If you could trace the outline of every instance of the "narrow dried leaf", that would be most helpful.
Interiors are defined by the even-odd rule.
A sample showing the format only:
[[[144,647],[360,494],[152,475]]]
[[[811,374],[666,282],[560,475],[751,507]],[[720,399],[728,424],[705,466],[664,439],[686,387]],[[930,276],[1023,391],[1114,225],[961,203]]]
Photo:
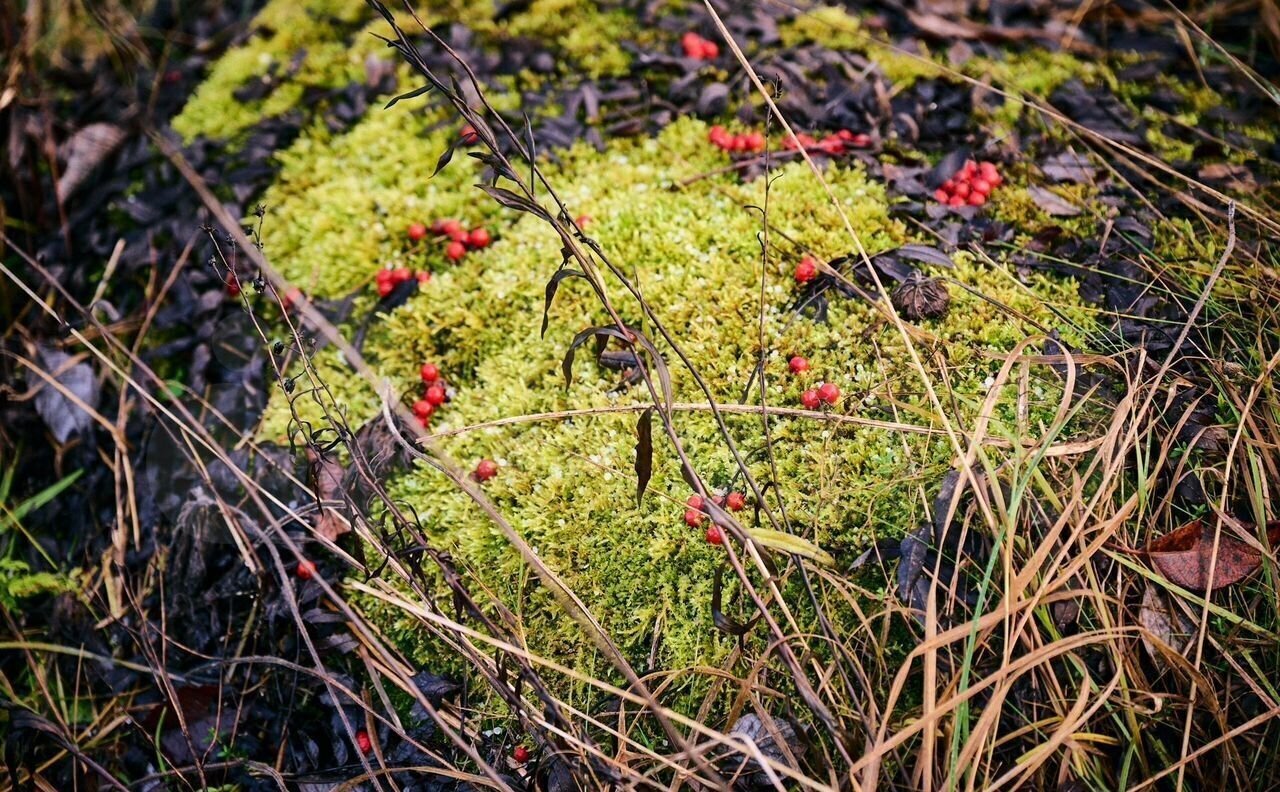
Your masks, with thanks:
[[[798,555],[826,566],[835,566],[834,558],[815,544],[803,538],[777,530],[760,528],[751,528],[746,530],[753,540],[762,545],[781,552]]]
[[[540,335],[544,337],[549,325],[549,312],[555,295],[562,280],[569,277],[579,277],[586,279],[585,274],[579,270],[562,268],[556,272],[548,282],[546,287],[545,294],[544,310]]]
[[[1026,188],[1037,206],[1051,216],[1060,217],[1066,217],[1078,215],[1082,210],[1046,188],[1034,185]]]
[[[391,99],[384,107],[384,109],[389,109],[399,102],[403,100],[414,98],[426,94],[434,88],[431,84],[427,84],[415,89],[399,95]]]
[[[637,435],[635,469],[637,476],[637,487],[636,496],[637,506],[641,503],[643,495],[652,476],[653,453],[652,436],[652,418],[653,408],[651,407],[642,412],[637,423]]]
[[[1154,660],[1160,660],[1162,651],[1153,641],[1157,640],[1170,650],[1184,655],[1190,644],[1190,639],[1195,630],[1195,625],[1169,601],[1169,597],[1156,586],[1148,582],[1145,587],[1142,604],[1139,613],[1139,622],[1146,631],[1141,637],[1145,648]]]

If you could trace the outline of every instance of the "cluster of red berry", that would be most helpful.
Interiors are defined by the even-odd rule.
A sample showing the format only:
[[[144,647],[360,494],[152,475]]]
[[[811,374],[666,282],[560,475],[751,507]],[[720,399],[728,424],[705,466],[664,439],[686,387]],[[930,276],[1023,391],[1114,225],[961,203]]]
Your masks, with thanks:
[[[992,191],[1001,184],[1003,180],[993,163],[987,161],[979,162],[967,160],[959,171],[940,186],[934,193],[935,200],[953,207],[968,206],[982,206]]]
[[[763,151],[765,147],[765,139],[762,133],[754,132],[739,134],[730,134],[723,126],[717,125],[712,127],[709,133],[710,142],[725,151],[732,152],[738,152],[755,153]]]
[[[820,139],[801,132],[794,138],[787,136],[783,141],[783,149],[793,151],[799,148],[818,151],[834,156],[842,155],[853,149],[870,147],[873,141],[871,137],[864,133],[853,133],[845,128]],[[711,143],[728,152],[760,153],[765,147],[765,138],[761,132],[751,132],[739,134],[731,134],[723,126],[717,125],[711,128],[708,137]]]
[[[409,239],[415,243],[421,241],[430,233],[438,237],[447,238],[449,242],[446,248],[446,256],[454,262],[463,258],[468,250],[482,249],[488,246],[492,240],[490,233],[482,227],[467,231],[459,221],[451,219],[435,221],[430,228],[420,223],[414,223],[409,226],[407,232]]]
[[[805,390],[801,395],[801,401],[805,408],[810,410],[817,409],[821,404],[833,405],[838,401],[841,395],[840,389],[834,383],[824,382],[817,387]],[[795,376],[810,370],[810,363],[806,358],[797,355],[790,358],[788,362],[789,371]]]
[[[425,284],[430,280],[431,275],[429,271],[424,270],[416,272],[406,267],[399,267],[391,269],[383,268],[376,273],[375,280],[379,297],[385,298],[399,285],[416,277],[420,285]]]
[[[719,55],[719,45],[691,31],[685,33],[681,39],[681,46],[686,57],[702,60],[715,60]]]
[[[684,515],[684,522],[691,527],[699,527],[707,521],[704,498],[700,495],[694,494],[687,499]],[[713,497],[713,501],[719,506],[735,512],[741,511],[746,505],[746,498],[741,492],[733,491],[726,495]],[[724,540],[723,531],[717,526],[713,524],[706,529],[705,538],[708,543],[714,545],[722,545]]]
[[[799,133],[794,137],[786,136],[783,141],[783,149],[790,151],[802,148],[806,150],[815,150],[833,156],[842,155],[852,149],[859,149],[871,147],[873,141],[870,135],[863,133],[854,133],[847,129],[841,129],[836,132],[820,139],[805,133]]]
[[[421,425],[425,428],[428,424],[436,409],[445,403],[448,399],[445,382],[438,367],[431,363],[424,363],[420,370],[420,376],[425,388],[423,397],[413,404],[412,410]]]

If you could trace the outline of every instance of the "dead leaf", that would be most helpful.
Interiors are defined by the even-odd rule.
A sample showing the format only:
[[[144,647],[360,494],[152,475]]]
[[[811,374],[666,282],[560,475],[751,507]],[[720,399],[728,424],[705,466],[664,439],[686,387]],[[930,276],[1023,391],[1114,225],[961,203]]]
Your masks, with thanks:
[[[1049,215],[1056,217],[1066,217],[1078,215],[1083,210],[1049,190],[1039,186],[1031,186],[1027,188],[1029,193],[1038,207]]]
[[[77,189],[99,164],[114,152],[125,140],[126,134],[122,128],[110,123],[93,123],[77,131],[61,146],[60,154],[66,161],[56,187],[58,201],[65,201]]]
[[[1139,622],[1145,631],[1141,636],[1145,648],[1154,660],[1161,658],[1161,651],[1152,641],[1157,640],[1173,651],[1183,655],[1189,647],[1191,636],[1195,630],[1195,625],[1170,600],[1168,596],[1155,585],[1147,583],[1144,592],[1142,604],[1139,613]]]
[[[1087,156],[1073,152],[1063,152],[1048,158],[1040,167],[1045,176],[1054,182],[1070,182],[1086,184],[1091,183],[1095,180],[1097,170],[1091,163]]]
[[[1251,545],[1225,532],[1218,539],[1216,567],[1212,566],[1214,546],[1214,527],[1200,520],[1186,524],[1170,533],[1158,538],[1149,545],[1147,553],[1156,569],[1170,581],[1185,588],[1197,591],[1205,590],[1212,576],[1212,589],[1216,590],[1233,584],[1249,576],[1261,565],[1262,554]],[[1280,542],[1280,521],[1274,521],[1267,524],[1268,541],[1273,546]]]
[[[323,455],[309,447],[307,453],[310,468],[312,485],[318,501],[319,511],[314,524],[314,529],[319,536],[333,542],[340,536],[351,531],[350,521],[343,516],[334,506],[342,503],[342,483],[345,472],[341,464],[333,458]]]
[[[58,444],[66,443],[73,435],[89,429],[93,422],[92,416],[61,391],[40,378],[37,384],[39,388],[34,399],[34,406]],[[37,350],[37,356],[40,366],[69,392],[90,408],[96,408],[99,394],[98,384],[92,368],[87,362],[72,363],[72,356],[54,348],[41,346]]]

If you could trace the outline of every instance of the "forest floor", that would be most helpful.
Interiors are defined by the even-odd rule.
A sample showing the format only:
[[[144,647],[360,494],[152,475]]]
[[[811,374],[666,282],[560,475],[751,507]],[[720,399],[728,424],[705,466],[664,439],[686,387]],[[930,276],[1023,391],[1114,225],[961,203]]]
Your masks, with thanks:
[[[1273,788],[1280,768],[1280,614],[1278,233],[1280,14],[1273,4],[923,0],[850,4],[438,0],[405,6],[323,0],[228,3],[118,0],[1,7],[0,291],[5,328],[0,355],[0,785],[49,789],[1138,789]]]

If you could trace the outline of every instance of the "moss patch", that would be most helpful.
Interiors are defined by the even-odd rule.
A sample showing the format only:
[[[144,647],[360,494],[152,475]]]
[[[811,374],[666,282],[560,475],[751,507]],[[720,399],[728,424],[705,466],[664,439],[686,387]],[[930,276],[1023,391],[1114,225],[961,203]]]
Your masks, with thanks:
[[[502,471],[486,490],[540,556],[576,590],[635,663],[643,667],[652,651],[663,669],[716,663],[732,646],[710,623],[710,590],[719,552],[681,520],[687,490],[672,451],[659,439],[652,483],[642,506],[634,503],[633,447],[636,412],[610,409],[644,402],[640,394],[605,395],[616,377],[580,354],[573,385],[566,393],[559,364],[572,334],[606,318],[583,283],[567,280],[556,299],[545,340],[539,337],[544,284],[560,263],[560,242],[549,229],[527,217],[515,218],[467,186],[480,178],[476,163],[460,157],[435,179],[425,178],[445,140],[430,118],[399,109],[374,113],[341,139],[302,140],[286,157],[281,181],[268,196],[267,250],[288,275],[321,296],[336,296],[371,279],[377,266],[419,257],[430,267],[438,251],[406,249],[402,230],[407,221],[451,217],[488,224],[498,238],[492,246],[439,273],[415,299],[374,326],[365,348],[381,373],[413,394],[420,363],[434,360],[457,386],[457,398],[437,414],[437,429],[459,428],[513,416],[592,407],[601,414],[468,432],[442,441],[445,450],[467,468],[483,456],[498,460]],[[759,350],[760,284],[759,216],[744,207],[764,204],[763,179],[745,185],[726,174],[674,191],[671,184],[723,164],[700,122],[680,120],[655,139],[614,142],[603,155],[583,145],[566,153],[549,175],[572,212],[594,217],[590,232],[634,278],[723,404],[740,404]],[[897,332],[864,302],[834,300],[827,324],[793,318],[791,270],[800,253],[782,239],[796,239],[825,258],[843,254],[852,246],[823,191],[808,171],[797,163],[783,168],[769,197],[775,244],[765,270],[764,337],[772,405],[798,407],[800,390],[827,379],[844,392],[838,413],[939,428]],[[839,428],[814,420],[776,419],[771,429],[778,484],[794,531],[842,558],[879,536],[899,534],[918,522],[953,454],[943,437],[868,428]],[[497,529],[442,477],[426,468],[392,481],[391,493],[419,511],[433,540],[450,550],[505,602],[520,603],[530,649],[590,673],[611,676],[590,642],[539,587]],[[953,421],[970,423],[1000,361],[993,358],[1033,332],[987,300],[956,286],[948,317],[921,326],[938,339],[925,364]],[[1026,289],[1005,272],[960,255],[951,278],[1044,324],[1056,324],[1047,302],[1089,326],[1071,282],[1037,279]],[[909,229],[890,217],[883,187],[857,168],[831,167],[826,176],[870,253],[912,240]],[[674,418],[681,440],[712,487],[739,487],[732,459],[708,414],[689,410]],[[321,352],[316,361],[356,425],[374,412],[375,400],[366,384],[353,381],[332,352]],[[771,479],[759,418],[730,416],[728,425],[759,481]],[[394,639],[436,668],[451,661],[424,634],[373,605]],[[1032,380],[1031,434],[1059,396],[1057,381],[1040,370]],[[668,349],[677,402],[706,401]],[[280,399],[270,410],[263,434],[279,440],[288,422]],[[1013,433],[1013,393],[1001,395],[998,432]],[[801,379],[785,374],[788,355],[809,356],[814,370]],[[639,311],[614,282],[609,288],[625,319],[638,323]],[[812,614],[800,603],[801,629],[816,629]],[[706,681],[694,676],[681,689],[695,694]]]

